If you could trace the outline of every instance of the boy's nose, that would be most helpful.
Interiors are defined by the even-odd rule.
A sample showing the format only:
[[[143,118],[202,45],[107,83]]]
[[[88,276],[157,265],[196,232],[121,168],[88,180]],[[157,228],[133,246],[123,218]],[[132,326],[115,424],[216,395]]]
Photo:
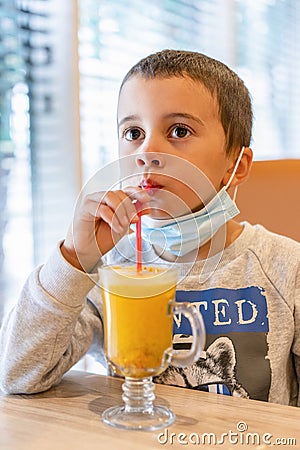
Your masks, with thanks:
[[[163,154],[154,152],[144,152],[139,154],[138,154],[136,158],[136,163],[138,167],[146,166],[147,167],[157,167],[161,168],[164,167],[165,163],[165,158],[164,160]]]

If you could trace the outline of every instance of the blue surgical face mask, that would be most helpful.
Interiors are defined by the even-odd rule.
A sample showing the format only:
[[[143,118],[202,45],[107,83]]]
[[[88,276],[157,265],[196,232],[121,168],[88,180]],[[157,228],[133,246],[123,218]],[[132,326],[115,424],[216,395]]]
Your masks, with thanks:
[[[165,251],[177,256],[183,256],[194,250],[198,249],[212,238],[219,228],[240,213],[234,201],[227,192],[227,191],[236,172],[244,151],[244,146],[240,153],[231,176],[227,184],[197,213],[192,213],[173,219],[153,219],[146,215],[142,217],[142,232],[143,238],[153,245],[159,247]]]

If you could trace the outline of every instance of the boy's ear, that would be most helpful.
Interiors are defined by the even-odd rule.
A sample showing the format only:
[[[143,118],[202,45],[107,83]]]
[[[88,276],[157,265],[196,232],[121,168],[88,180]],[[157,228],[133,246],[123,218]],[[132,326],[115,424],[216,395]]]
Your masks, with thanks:
[[[251,147],[244,147],[244,151],[238,166],[235,174],[230,184],[230,187],[234,187],[239,185],[245,182],[249,177],[252,164],[253,157],[253,153]],[[237,158],[231,160],[230,166],[225,175],[223,179],[223,184],[226,185],[229,180],[232,173],[236,164]]]

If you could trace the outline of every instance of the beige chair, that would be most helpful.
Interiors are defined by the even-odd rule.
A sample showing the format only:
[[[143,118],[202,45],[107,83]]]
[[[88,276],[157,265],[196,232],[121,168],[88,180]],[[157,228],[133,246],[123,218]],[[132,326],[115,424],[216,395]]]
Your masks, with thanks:
[[[236,202],[241,212],[237,219],[241,221],[245,220],[253,224],[259,223],[263,225],[271,231],[288,236],[300,242],[300,159],[286,159],[284,160],[255,161],[252,166],[250,178],[244,184],[239,187],[236,199]]]

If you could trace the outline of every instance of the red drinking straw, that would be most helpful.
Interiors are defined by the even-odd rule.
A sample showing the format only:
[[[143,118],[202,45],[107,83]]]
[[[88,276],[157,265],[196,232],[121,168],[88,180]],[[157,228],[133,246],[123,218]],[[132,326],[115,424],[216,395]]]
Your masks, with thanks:
[[[136,267],[138,272],[140,272],[142,269],[142,246],[141,227],[141,214],[138,214],[138,220],[136,224]]]

